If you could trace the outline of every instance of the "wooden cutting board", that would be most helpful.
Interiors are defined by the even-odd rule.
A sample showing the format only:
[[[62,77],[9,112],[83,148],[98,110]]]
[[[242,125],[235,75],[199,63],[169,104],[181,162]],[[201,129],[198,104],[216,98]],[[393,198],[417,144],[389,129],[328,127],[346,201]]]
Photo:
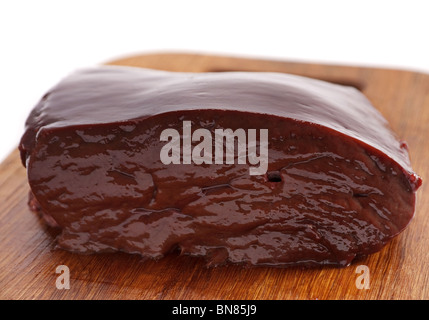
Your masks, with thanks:
[[[13,152],[0,166],[0,299],[7,299],[429,299],[429,201],[428,192],[429,172],[427,164],[429,157],[429,75],[407,71],[261,60],[192,54],[152,54],[132,57],[115,61],[110,64],[135,66],[176,71],[205,72],[239,71],[271,71],[291,73],[357,87],[364,93],[389,121],[394,131],[409,144],[413,167],[423,179],[423,185],[418,192],[418,203],[415,216],[408,228],[381,251],[358,261],[346,268],[292,269],[257,267],[226,266],[214,268],[207,268],[203,259],[180,256],[174,253],[159,261],[143,261],[138,256],[119,253],[115,254],[83,255],[72,254],[55,248],[55,235],[27,206],[28,187],[25,170],[22,166],[17,151]],[[56,267],[65,264],[70,270],[70,289],[57,290],[56,283],[57,278]],[[368,266],[370,289],[358,289],[356,283],[361,274],[356,272],[358,265]]]

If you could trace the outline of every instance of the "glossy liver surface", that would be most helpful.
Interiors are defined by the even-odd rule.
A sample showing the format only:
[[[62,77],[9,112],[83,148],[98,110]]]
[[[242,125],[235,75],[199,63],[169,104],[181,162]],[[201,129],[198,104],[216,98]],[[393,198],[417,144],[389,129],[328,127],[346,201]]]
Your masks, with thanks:
[[[184,254],[206,257],[209,264],[236,263],[255,265],[286,266],[348,265],[355,257],[376,252],[406,227],[414,213],[415,193],[422,181],[411,169],[406,144],[398,140],[384,119],[357,89],[296,76],[273,73],[230,72],[222,73],[178,73],[122,67],[100,67],[79,71],[67,77],[46,94],[28,117],[26,131],[20,143],[22,162],[26,165],[31,189],[30,202],[33,209],[40,211],[47,223],[61,229],[57,244],[64,249],[84,253],[120,250],[150,258],[160,258],[172,250],[179,249]],[[160,140],[162,131],[169,128],[182,132],[184,121],[190,121],[193,131],[204,128],[214,135],[216,129],[243,129],[246,133],[251,129],[268,129],[268,169],[264,175],[250,175],[248,164],[164,164],[160,159],[160,151],[167,142]]]

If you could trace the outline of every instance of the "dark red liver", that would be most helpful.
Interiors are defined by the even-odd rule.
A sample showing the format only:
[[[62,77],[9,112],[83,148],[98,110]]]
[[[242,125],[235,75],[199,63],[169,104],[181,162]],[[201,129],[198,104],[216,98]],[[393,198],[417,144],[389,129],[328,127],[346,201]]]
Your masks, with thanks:
[[[422,181],[411,168],[406,147],[389,129],[385,120],[357,89],[290,75],[270,73],[224,73],[204,74],[176,73],[120,67],[102,67],[80,71],[66,78],[45,95],[29,116],[20,146],[22,161],[27,166],[29,183],[32,191],[32,207],[40,209],[48,224],[62,228],[57,244],[64,249],[85,253],[119,250],[157,259],[178,247],[183,254],[206,257],[212,265],[226,262],[276,266],[303,265],[307,266],[324,265],[346,266],[357,256],[376,252],[408,225],[414,213],[415,193]],[[205,128],[213,132],[216,128],[247,129],[267,128],[269,132],[269,167],[266,175],[250,176],[248,165],[198,165],[192,164],[164,165],[160,160],[160,150],[165,143],[159,140],[161,130],[174,127],[180,132],[184,120],[192,121],[192,129]]]

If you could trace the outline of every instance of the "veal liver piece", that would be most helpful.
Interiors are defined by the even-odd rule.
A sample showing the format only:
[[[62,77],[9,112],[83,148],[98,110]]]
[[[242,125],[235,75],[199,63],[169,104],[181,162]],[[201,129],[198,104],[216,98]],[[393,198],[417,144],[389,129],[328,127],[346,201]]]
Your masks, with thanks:
[[[80,253],[119,251],[138,254],[148,258],[160,258],[176,248],[184,254],[206,257],[209,264],[238,263],[253,265],[286,266],[348,265],[355,257],[376,252],[406,227],[414,215],[416,191],[423,181],[411,169],[406,144],[398,140],[389,128],[385,120],[360,92],[353,88],[286,74],[233,72],[221,73],[178,73],[122,67],[105,66],[82,70],[67,77],[45,95],[29,115],[20,145],[21,159],[27,168],[32,208],[37,208],[48,224],[62,230],[56,241],[61,248]],[[193,130],[206,129],[213,133],[218,129],[268,129],[268,168],[265,174],[249,175],[250,164],[164,164],[160,159],[160,152],[166,142],[160,140],[161,132],[168,127],[182,133],[184,121],[190,121]]]

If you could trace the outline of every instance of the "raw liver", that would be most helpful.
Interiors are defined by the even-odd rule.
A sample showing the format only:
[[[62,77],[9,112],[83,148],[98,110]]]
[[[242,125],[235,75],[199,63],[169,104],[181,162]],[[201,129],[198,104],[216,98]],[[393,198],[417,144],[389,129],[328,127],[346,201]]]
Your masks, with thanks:
[[[64,249],[84,253],[120,250],[150,258],[160,258],[177,247],[184,254],[206,257],[211,265],[227,262],[255,265],[287,266],[348,265],[355,257],[376,252],[406,227],[414,213],[415,193],[422,181],[411,169],[406,144],[398,140],[384,119],[358,90],[302,77],[272,73],[177,73],[121,67],[100,67],[79,71],[67,77],[45,95],[29,116],[20,146],[21,158],[28,171],[32,208],[39,210],[48,224],[61,229],[57,244]],[[164,143],[159,138],[162,130],[173,127],[180,132],[184,120],[192,122],[192,129],[205,128],[213,132],[217,128],[267,128],[269,132],[269,166],[267,175],[250,176],[248,165],[230,165],[162,164],[159,154]]]

